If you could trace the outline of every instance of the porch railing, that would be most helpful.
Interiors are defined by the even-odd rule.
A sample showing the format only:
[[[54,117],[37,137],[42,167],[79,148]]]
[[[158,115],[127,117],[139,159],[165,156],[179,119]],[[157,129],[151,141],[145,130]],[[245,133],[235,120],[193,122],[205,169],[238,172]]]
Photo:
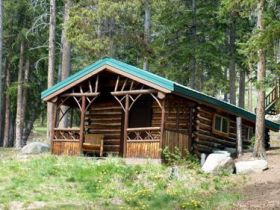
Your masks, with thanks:
[[[54,128],[54,133],[53,140],[56,141],[79,141],[80,137],[80,129],[78,128]]]
[[[151,142],[149,141],[158,142],[160,141],[161,133],[160,127],[143,127],[139,128],[127,128],[127,142]]]

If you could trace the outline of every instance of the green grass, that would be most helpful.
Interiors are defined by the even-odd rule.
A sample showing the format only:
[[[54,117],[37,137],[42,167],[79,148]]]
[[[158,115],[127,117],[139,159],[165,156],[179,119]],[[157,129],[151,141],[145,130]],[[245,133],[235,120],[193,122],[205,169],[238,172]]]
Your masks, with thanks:
[[[11,202],[19,201],[26,207],[36,201],[41,201],[45,203],[44,209],[159,209],[215,209],[221,207],[224,209],[230,206],[239,199],[239,195],[229,192],[240,178],[231,176],[214,176],[201,173],[197,168],[190,168],[186,165],[178,166],[179,174],[178,178],[170,178],[170,174],[171,168],[164,165],[153,165],[149,164],[137,165],[126,165],[121,158],[109,158],[105,160],[99,160],[81,157],[54,156],[47,154],[24,158],[12,150],[6,150],[0,149],[0,202],[4,207],[8,207]]]

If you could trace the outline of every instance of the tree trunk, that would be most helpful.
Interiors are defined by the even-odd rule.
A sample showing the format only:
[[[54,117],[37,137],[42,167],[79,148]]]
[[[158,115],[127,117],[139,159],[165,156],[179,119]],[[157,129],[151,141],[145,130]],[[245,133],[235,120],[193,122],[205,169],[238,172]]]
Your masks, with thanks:
[[[33,127],[34,121],[35,121],[37,116],[36,113],[38,113],[38,108],[35,112],[35,110],[31,112],[30,111],[30,115],[29,117],[26,121],[25,126],[23,132],[23,141],[25,145],[27,141]],[[39,107],[39,104],[34,104],[34,106]],[[33,103],[32,104],[33,106]]]
[[[196,84],[196,50],[196,31],[196,0],[192,0],[191,11],[192,9],[192,22],[191,33],[191,37],[193,49],[191,64],[190,82],[190,87],[194,89],[197,89],[198,86]]]
[[[22,112],[23,106],[23,77],[24,65],[23,67],[24,59],[24,55],[25,47],[23,42],[21,42],[20,51],[20,57],[18,71],[18,76],[17,99],[16,118],[16,130],[15,135],[16,133],[15,140],[15,147],[16,149],[20,149],[22,146],[22,140],[23,122],[23,115],[22,117],[23,110]]]
[[[236,117],[237,131],[236,129],[237,135],[237,153],[239,158],[242,154],[243,153],[242,148],[243,147],[242,144],[242,118],[240,117]]]
[[[244,108],[245,106],[245,71],[242,69],[240,69],[240,73],[239,88],[239,107]]]
[[[266,155],[264,145],[264,140],[265,134],[264,136],[265,126],[265,86],[264,88],[265,74],[266,69],[265,62],[265,53],[263,49],[259,47],[258,52],[257,77],[258,86],[257,91],[257,102],[256,123],[256,129],[255,136],[256,140],[255,142],[253,156],[256,157],[262,158],[266,159]],[[266,0],[260,0],[258,1],[257,12],[257,28],[261,33],[264,29],[263,19],[264,1]]]
[[[253,85],[252,81],[253,75],[253,70],[252,65],[253,64],[249,63],[249,67],[248,80],[248,110],[251,112],[255,111],[253,110],[253,106],[252,102],[253,98],[252,95],[253,97]]]
[[[5,102],[5,119],[4,130],[3,145],[4,147],[8,147],[12,145],[10,141],[11,140],[10,136],[11,112],[10,100],[10,96],[7,92],[7,90],[10,86],[11,81],[10,76],[10,65],[8,62],[6,65],[6,85]]]
[[[24,131],[26,126],[25,121],[26,123],[26,105],[28,94],[27,95],[28,91],[26,90],[28,90],[27,86],[28,84],[30,69],[30,61],[28,57],[25,65],[24,74],[23,96],[22,109],[22,122],[24,126],[23,125],[22,136],[22,144],[25,145],[26,143],[24,136]],[[34,111],[35,113],[35,110]]]
[[[3,47],[3,0],[0,0],[0,139],[2,140],[3,135],[3,131],[4,123],[5,123],[3,119],[4,119],[4,115],[3,108],[4,103],[3,98],[4,100],[4,95],[3,84],[5,79],[4,77],[2,65]]]
[[[226,82],[228,78],[228,68],[225,68],[224,71],[224,76]],[[225,90],[224,95],[224,101],[227,102],[228,100],[228,94],[227,90]]]
[[[64,10],[64,24],[62,34],[62,40],[61,38],[62,44],[62,57],[61,62],[62,60],[61,69],[61,80],[63,80],[67,78],[69,76],[71,67],[71,51],[70,44],[67,39],[66,36],[66,29],[65,25],[69,19],[69,14],[71,6],[71,0],[67,0],[65,3]],[[59,127],[63,127],[64,128],[68,126],[68,122],[67,122],[69,114],[65,114],[63,118],[61,120],[59,124]],[[61,108],[63,113],[67,111],[68,107],[66,106],[62,106]]]
[[[52,87],[54,85],[54,81],[55,61],[55,31],[56,19],[55,21],[56,7],[55,0],[50,0],[50,7],[49,34],[49,46],[48,65],[48,88]],[[53,127],[52,123],[53,121],[53,104],[49,102],[48,101],[47,108],[47,127],[48,125],[47,134],[48,142],[51,142],[51,128]]]
[[[144,61],[143,68],[144,70],[148,70],[149,66],[148,65],[148,51],[150,44],[150,36],[151,18],[151,11],[150,0],[145,0],[144,5],[145,14],[144,25],[144,35],[145,51]]]
[[[236,67],[235,48],[235,38],[236,40],[235,33],[235,18],[233,17],[231,17],[231,21],[229,31],[229,49],[230,53],[229,70],[230,89],[230,103],[235,105],[236,103],[236,88],[235,84],[236,78]]]

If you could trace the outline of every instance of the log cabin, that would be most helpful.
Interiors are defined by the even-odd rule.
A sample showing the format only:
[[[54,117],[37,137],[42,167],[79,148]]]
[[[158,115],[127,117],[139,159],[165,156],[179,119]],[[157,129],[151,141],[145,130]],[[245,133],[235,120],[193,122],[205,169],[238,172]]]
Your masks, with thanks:
[[[41,96],[42,100],[53,104],[53,121],[50,135],[52,154],[79,155],[83,153],[83,143],[87,134],[102,134],[104,143],[103,154],[107,155],[111,154],[131,158],[147,158],[160,159],[162,149],[167,147],[171,152],[178,148],[183,154],[188,151],[198,155],[202,153],[208,154],[215,150],[221,150],[225,149],[233,151],[237,150],[238,135],[243,148],[248,148],[255,131],[255,114],[233,105],[187,87],[152,73],[109,57],[106,57],[81,70],[50,88],[42,92]],[[266,143],[269,144],[269,130],[279,131],[279,125],[266,119],[265,124]],[[67,125],[61,126],[61,122],[66,116],[68,120]],[[236,128],[238,119],[242,125],[242,130]]]

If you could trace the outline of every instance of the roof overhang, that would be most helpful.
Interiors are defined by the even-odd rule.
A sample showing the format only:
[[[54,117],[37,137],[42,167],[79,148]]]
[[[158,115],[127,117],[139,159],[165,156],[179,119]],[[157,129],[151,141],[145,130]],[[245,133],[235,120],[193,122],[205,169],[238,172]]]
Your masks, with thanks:
[[[95,69],[89,69],[89,72],[78,79],[68,84],[63,85],[63,81],[57,84],[51,88],[42,93],[42,97],[43,101],[47,102],[52,100],[54,98],[66,91],[92,77],[103,71],[108,71],[128,78],[148,86],[157,90],[164,93],[171,93],[171,91],[159,85],[153,83],[149,81],[136,76],[131,74],[127,72],[125,72],[120,69],[109,64],[105,64]]]

